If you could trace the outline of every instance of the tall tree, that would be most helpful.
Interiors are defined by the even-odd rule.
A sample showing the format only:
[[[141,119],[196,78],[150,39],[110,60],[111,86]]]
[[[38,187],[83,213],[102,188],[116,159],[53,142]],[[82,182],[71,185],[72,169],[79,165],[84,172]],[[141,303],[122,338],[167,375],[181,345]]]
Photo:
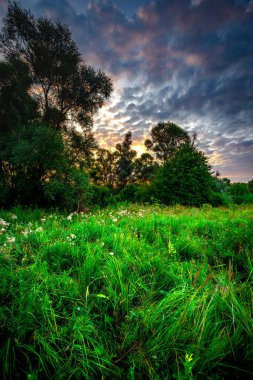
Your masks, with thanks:
[[[22,61],[13,57],[8,60],[0,62],[0,136],[3,136],[7,133],[33,120],[39,116],[37,110],[38,106],[35,100],[29,95],[28,91],[32,83],[32,80],[27,65]]]
[[[167,161],[175,152],[179,147],[185,144],[190,144],[191,140],[189,134],[176,124],[170,121],[168,122],[160,122],[155,126],[151,130],[151,138],[145,140],[145,145],[147,149],[153,151],[158,159],[163,163]]]
[[[116,173],[117,169],[117,163],[119,156],[118,152],[115,151],[113,152],[107,149],[98,148],[96,152],[96,158],[93,167],[89,173],[94,183],[98,185],[102,185],[110,187],[115,187],[117,184],[117,177]]]
[[[119,159],[118,157],[117,167],[116,171],[118,180],[119,187],[123,187],[126,185],[130,178],[133,170],[133,160],[136,156],[136,151],[131,149],[132,141],[132,136],[131,132],[127,132],[124,138],[123,142],[116,145],[116,152],[118,153]]]
[[[110,79],[100,70],[96,71],[93,68],[82,63],[80,53],[75,43],[72,39],[69,29],[64,25],[58,22],[55,23],[46,18],[35,18],[30,12],[23,9],[19,6],[17,2],[10,2],[8,9],[7,14],[3,21],[3,26],[0,38],[1,44],[1,51],[7,56],[14,56],[27,63],[33,79],[33,96],[39,100],[44,120],[58,127],[75,122],[85,129],[91,126],[92,122],[92,117],[97,110],[102,107],[106,99],[108,99],[112,90],[112,84]]]
[[[133,182],[142,183],[149,183],[153,178],[157,169],[158,169],[158,164],[154,159],[152,155],[148,153],[143,153],[140,157],[135,159],[133,163],[133,171],[131,176]]]
[[[1,188],[0,202],[5,203],[7,199],[18,200],[23,203],[43,204],[65,200],[67,205],[74,207],[74,193],[78,198],[78,203],[82,202],[86,199],[82,192],[87,190],[87,177],[77,168],[81,168],[89,163],[92,159],[93,151],[98,147],[91,130],[93,115],[104,103],[111,93],[112,89],[111,80],[102,72],[82,63],[80,53],[70,34],[68,28],[60,23],[55,23],[45,18],[36,18],[28,11],[22,9],[18,3],[10,1],[0,37],[0,48],[7,62],[0,62],[0,181]],[[77,125],[81,127],[81,133],[74,129]]]
[[[13,183],[13,176],[15,173],[15,167],[9,162],[12,155],[12,151],[10,148],[10,141],[12,146],[15,144],[11,137],[15,130],[19,131],[21,127],[38,118],[37,105],[36,103],[28,93],[28,90],[32,82],[29,73],[27,65],[21,61],[13,58],[11,58],[7,61],[0,62],[0,189],[0,203],[7,204]]]

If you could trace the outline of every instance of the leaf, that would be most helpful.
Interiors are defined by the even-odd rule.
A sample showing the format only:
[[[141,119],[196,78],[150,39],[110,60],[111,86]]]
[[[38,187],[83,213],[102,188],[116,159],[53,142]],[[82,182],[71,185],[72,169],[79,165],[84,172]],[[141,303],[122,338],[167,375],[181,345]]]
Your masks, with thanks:
[[[108,299],[110,298],[105,295],[100,293],[101,294],[97,294],[95,295],[99,298],[104,298]]]

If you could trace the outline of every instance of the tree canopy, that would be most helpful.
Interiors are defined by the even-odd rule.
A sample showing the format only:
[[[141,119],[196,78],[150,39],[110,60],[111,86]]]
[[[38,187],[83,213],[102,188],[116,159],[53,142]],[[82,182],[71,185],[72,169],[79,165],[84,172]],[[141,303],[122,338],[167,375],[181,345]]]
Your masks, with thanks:
[[[74,121],[84,128],[90,127],[92,123],[92,117],[97,110],[103,106],[105,100],[109,98],[112,91],[112,81],[101,70],[97,71],[93,68],[84,64],[81,59],[81,55],[75,43],[72,39],[69,29],[64,25],[58,22],[53,22],[47,18],[42,17],[36,18],[28,11],[21,8],[17,2],[10,2],[8,8],[7,14],[3,21],[3,26],[0,38],[2,53],[8,58],[14,56],[28,65],[33,84],[32,91],[34,98],[38,101],[42,114],[43,120],[58,127]]]
[[[189,145],[184,145],[175,151],[175,155],[161,167],[154,182],[153,188],[157,199],[166,204],[175,204],[194,205],[198,206],[204,203],[208,203],[212,190],[213,180],[210,166],[205,155],[194,147]]]
[[[5,204],[15,202],[40,205],[65,203],[74,208],[74,203],[84,198],[81,193],[87,191],[87,176],[82,169],[88,166],[98,146],[91,129],[93,116],[109,97],[112,91],[112,81],[100,70],[96,70],[82,62],[81,55],[66,25],[42,17],[36,18],[29,11],[22,9],[17,2],[10,2],[0,35],[0,50],[6,59],[0,63],[0,179],[1,191],[0,202]]]
[[[168,122],[160,122],[155,126],[151,130],[151,138],[145,140],[145,145],[147,149],[153,151],[158,159],[163,163],[167,161],[174,153],[179,147],[185,144],[190,144],[191,140],[189,134],[184,130],[176,124],[170,121]]]

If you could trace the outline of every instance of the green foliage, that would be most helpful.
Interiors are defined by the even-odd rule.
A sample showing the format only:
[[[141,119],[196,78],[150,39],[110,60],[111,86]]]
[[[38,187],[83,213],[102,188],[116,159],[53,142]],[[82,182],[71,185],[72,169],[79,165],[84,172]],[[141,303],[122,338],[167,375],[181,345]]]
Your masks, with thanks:
[[[209,195],[209,202],[212,206],[216,207],[221,206],[227,206],[231,203],[231,199],[227,194],[223,194],[219,192],[217,192],[212,191]]]
[[[253,193],[253,179],[249,181],[248,184],[248,189],[251,194]]]
[[[0,119],[1,123],[0,130],[0,140],[1,148],[4,149],[2,140],[4,135],[17,128],[38,117],[37,108],[37,104],[28,93],[30,87],[32,82],[28,66],[20,60],[12,57],[7,61],[0,62]]]
[[[95,206],[104,207],[110,204],[114,204],[116,201],[114,197],[115,193],[114,193],[113,189],[105,186],[92,185],[91,188],[91,196],[90,201],[91,205]]]
[[[253,325],[252,320],[253,242],[252,206],[215,209],[208,205],[198,208],[152,206],[143,208],[132,205],[111,208],[91,214],[51,214],[42,210],[24,211],[19,207],[7,212],[0,212],[1,233],[0,238],[0,322],[1,326],[0,371],[3,379],[30,378],[63,379],[67,378],[88,379],[109,378],[120,379],[215,379],[251,377],[253,373],[252,358]]]
[[[156,126],[152,128],[151,133],[151,139],[146,139],[145,144],[146,148],[153,151],[158,159],[164,164],[182,145],[190,145],[191,141],[189,136],[187,132],[180,127],[174,123],[169,121],[170,122],[159,122]]]
[[[165,163],[160,169],[153,185],[153,190],[156,198],[160,201],[166,204],[200,205],[209,202],[213,180],[210,171],[210,167],[207,162],[207,159],[202,152],[197,151],[197,149],[189,145],[188,146],[184,146],[177,150],[172,158]]]
[[[68,166],[68,162],[65,156],[63,143],[61,137],[58,132],[51,129],[40,124],[32,124],[13,132],[7,136],[5,140],[6,148],[6,161],[4,162],[5,170],[5,179],[9,189],[10,202],[17,201],[23,204],[37,204],[43,205],[43,183],[49,181],[54,172],[66,170]]]
[[[91,192],[89,184],[89,180],[87,174],[83,173],[79,170],[75,169],[69,169],[66,173],[62,172],[54,175],[47,181],[43,182],[43,189],[45,193],[45,198],[47,206],[66,208],[70,210],[76,210],[78,211],[89,204],[91,196]]]
[[[234,196],[242,196],[246,194],[248,194],[249,190],[248,189],[248,185],[245,183],[241,183],[237,182],[239,183],[232,183],[230,186],[230,190],[229,190],[231,195]]]

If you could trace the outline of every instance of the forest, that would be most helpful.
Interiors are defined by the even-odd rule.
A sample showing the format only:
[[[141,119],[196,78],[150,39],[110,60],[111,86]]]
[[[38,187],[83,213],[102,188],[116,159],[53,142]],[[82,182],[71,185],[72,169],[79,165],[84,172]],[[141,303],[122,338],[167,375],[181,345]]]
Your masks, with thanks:
[[[136,380],[214,380],[251,378],[253,374],[253,321],[252,317],[253,247],[253,179],[247,183],[233,183],[213,170],[206,155],[198,149],[198,136],[188,132],[172,121],[157,121],[144,143],[147,152],[138,156],[133,147],[133,135],[127,130],[120,143],[110,149],[101,148],[93,133],[93,117],[109,100],[113,90],[112,80],[103,72],[85,64],[67,26],[44,17],[35,17],[16,2],[9,2],[0,36],[0,161],[0,377],[5,380],[125,379]]]
[[[242,203],[252,201],[253,181],[246,184],[231,184],[229,179],[219,178],[208,163],[208,159],[196,146],[196,135],[191,135],[172,121],[159,121],[151,130],[150,137],[144,141],[147,152],[138,157],[136,152],[132,148],[132,135],[130,131],[126,132],[123,141],[110,150],[100,148],[92,131],[93,117],[109,98],[113,90],[113,83],[105,73],[83,63],[80,53],[67,27],[59,23],[55,23],[46,18],[37,18],[14,2],[10,4],[3,25],[1,36],[1,51],[5,59],[0,62],[0,127],[0,206],[10,207],[16,204],[39,207],[56,207],[79,211],[92,205],[103,207],[111,203],[122,201],[191,205],[196,206],[207,203],[215,206],[227,204],[231,202]]]

